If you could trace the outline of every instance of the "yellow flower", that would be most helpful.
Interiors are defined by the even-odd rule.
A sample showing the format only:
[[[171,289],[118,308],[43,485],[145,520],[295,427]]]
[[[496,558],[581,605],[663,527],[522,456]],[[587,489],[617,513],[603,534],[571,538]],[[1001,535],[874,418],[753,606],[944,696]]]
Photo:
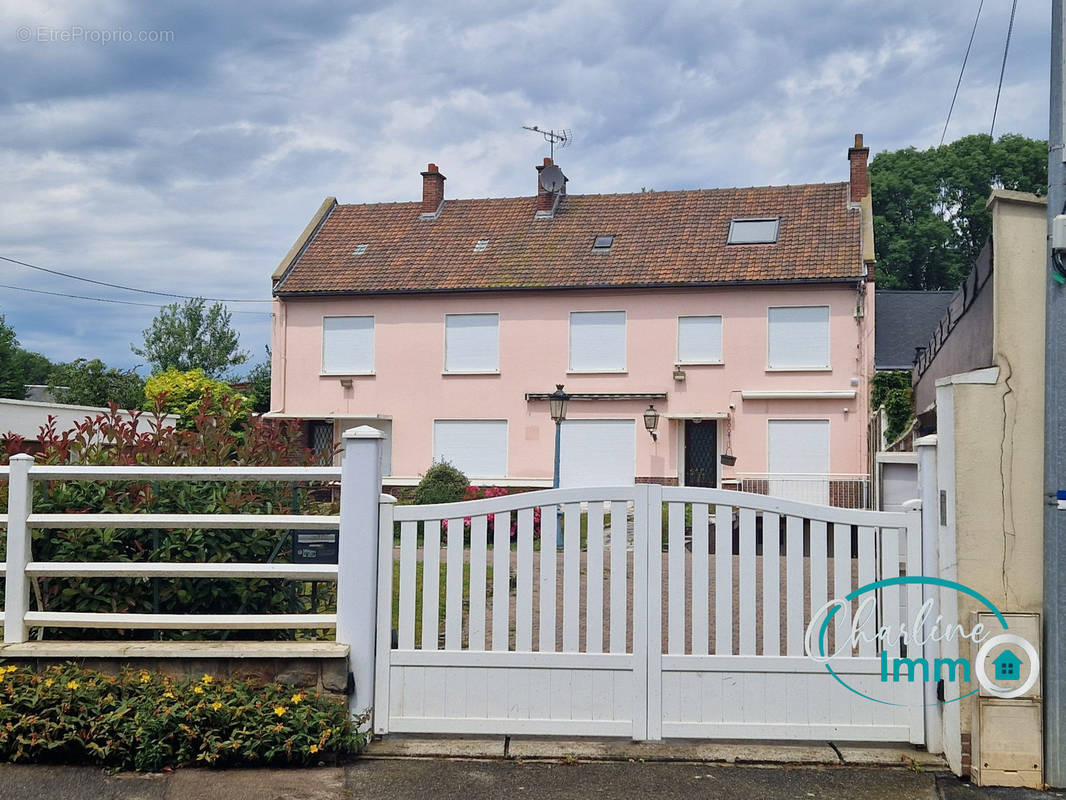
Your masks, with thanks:
[[[285,714],[288,708],[284,706],[276,706],[273,710],[276,715],[280,717]]]
[[[174,699],[175,699],[175,695],[170,691],[166,691],[168,692],[164,692],[162,696],[165,698]]]
[[[213,681],[213,677],[209,674],[204,674],[201,679],[204,684],[211,684]]]
[[[76,680],[70,680],[66,685],[66,689],[74,690],[78,689],[79,685]]]
[[[299,704],[303,699],[303,695],[299,693],[295,693],[291,698],[291,702],[295,704]]]
[[[50,687],[54,684],[55,680],[51,678],[47,678],[44,683],[46,687]]]
[[[139,675],[140,681],[143,684],[150,682],[151,678],[150,673],[145,670],[142,670]]]
[[[309,752],[312,754],[316,754],[319,750],[319,746],[316,744],[311,744],[309,748]]]
[[[217,711],[218,710],[222,707],[222,703],[217,701],[211,705],[212,709]]]
[[[6,671],[9,672],[13,672],[17,671],[18,667],[17,665],[11,665],[7,667],[6,666]]]
[[[197,694],[203,694],[204,692],[203,688],[200,686],[196,686],[193,688],[193,692]]]

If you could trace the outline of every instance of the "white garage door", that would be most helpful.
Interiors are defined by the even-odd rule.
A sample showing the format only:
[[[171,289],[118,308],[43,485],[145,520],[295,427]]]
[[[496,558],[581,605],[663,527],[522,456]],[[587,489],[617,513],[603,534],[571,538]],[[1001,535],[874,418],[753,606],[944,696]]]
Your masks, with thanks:
[[[768,424],[768,471],[771,475],[769,485],[769,495],[821,504],[829,504],[829,420],[770,420]]]
[[[635,424],[633,420],[565,420],[562,425],[561,438],[560,483],[562,487],[587,486],[624,486],[633,484],[635,471]]]
[[[460,470],[470,479],[506,477],[507,473],[507,422],[503,420],[435,420],[434,425],[434,446],[433,455],[435,461],[447,461]]]

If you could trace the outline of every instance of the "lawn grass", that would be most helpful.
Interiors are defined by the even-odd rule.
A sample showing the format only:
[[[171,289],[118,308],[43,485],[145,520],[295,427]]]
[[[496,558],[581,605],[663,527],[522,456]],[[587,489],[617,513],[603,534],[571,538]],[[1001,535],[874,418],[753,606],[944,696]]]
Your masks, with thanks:
[[[415,642],[422,643],[422,607],[423,563],[419,560],[416,565],[415,585],[416,589],[415,600]],[[400,564],[395,560],[393,564],[392,601],[392,629],[398,631],[399,603],[399,578]],[[443,562],[439,574],[438,599],[438,620],[444,621],[446,606],[446,569]],[[469,606],[470,584],[470,564],[464,562],[462,587],[464,619]],[[493,571],[491,565],[486,565],[486,587],[492,587]]]

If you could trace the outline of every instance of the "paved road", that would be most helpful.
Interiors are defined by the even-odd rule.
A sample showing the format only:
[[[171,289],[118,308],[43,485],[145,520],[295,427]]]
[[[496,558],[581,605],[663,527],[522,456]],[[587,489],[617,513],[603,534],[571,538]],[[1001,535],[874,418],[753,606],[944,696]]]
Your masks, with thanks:
[[[92,768],[44,767],[0,765],[0,800],[43,798],[55,800],[323,800],[327,798],[469,800],[496,798],[542,800],[650,800],[775,800],[787,798],[826,800],[1029,800],[1066,797],[1066,793],[971,788],[950,776],[898,768],[798,767],[746,767],[683,763],[600,762],[574,763],[506,760],[488,761],[409,759],[366,759],[345,767],[304,770],[183,770],[167,775],[106,775]]]

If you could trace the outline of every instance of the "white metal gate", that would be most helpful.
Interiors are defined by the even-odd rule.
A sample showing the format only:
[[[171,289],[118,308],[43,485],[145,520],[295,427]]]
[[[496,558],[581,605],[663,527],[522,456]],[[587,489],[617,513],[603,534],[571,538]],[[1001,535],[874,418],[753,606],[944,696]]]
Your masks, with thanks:
[[[895,683],[893,705],[874,702],[853,692],[803,653],[803,633],[813,610],[874,580],[921,572],[920,515],[832,508],[725,490],[641,485],[628,487],[557,489],[438,506],[381,506],[375,732],[472,733],[625,736],[638,740],[672,737],[923,742],[921,683]],[[879,694],[879,646],[864,642],[834,660],[834,671],[857,691]],[[919,587],[890,586],[877,593],[878,623],[890,625],[921,602]],[[563,526],[563,547],[555,548],[557,525]],[[845,613],[841,630],[851,626]]]

